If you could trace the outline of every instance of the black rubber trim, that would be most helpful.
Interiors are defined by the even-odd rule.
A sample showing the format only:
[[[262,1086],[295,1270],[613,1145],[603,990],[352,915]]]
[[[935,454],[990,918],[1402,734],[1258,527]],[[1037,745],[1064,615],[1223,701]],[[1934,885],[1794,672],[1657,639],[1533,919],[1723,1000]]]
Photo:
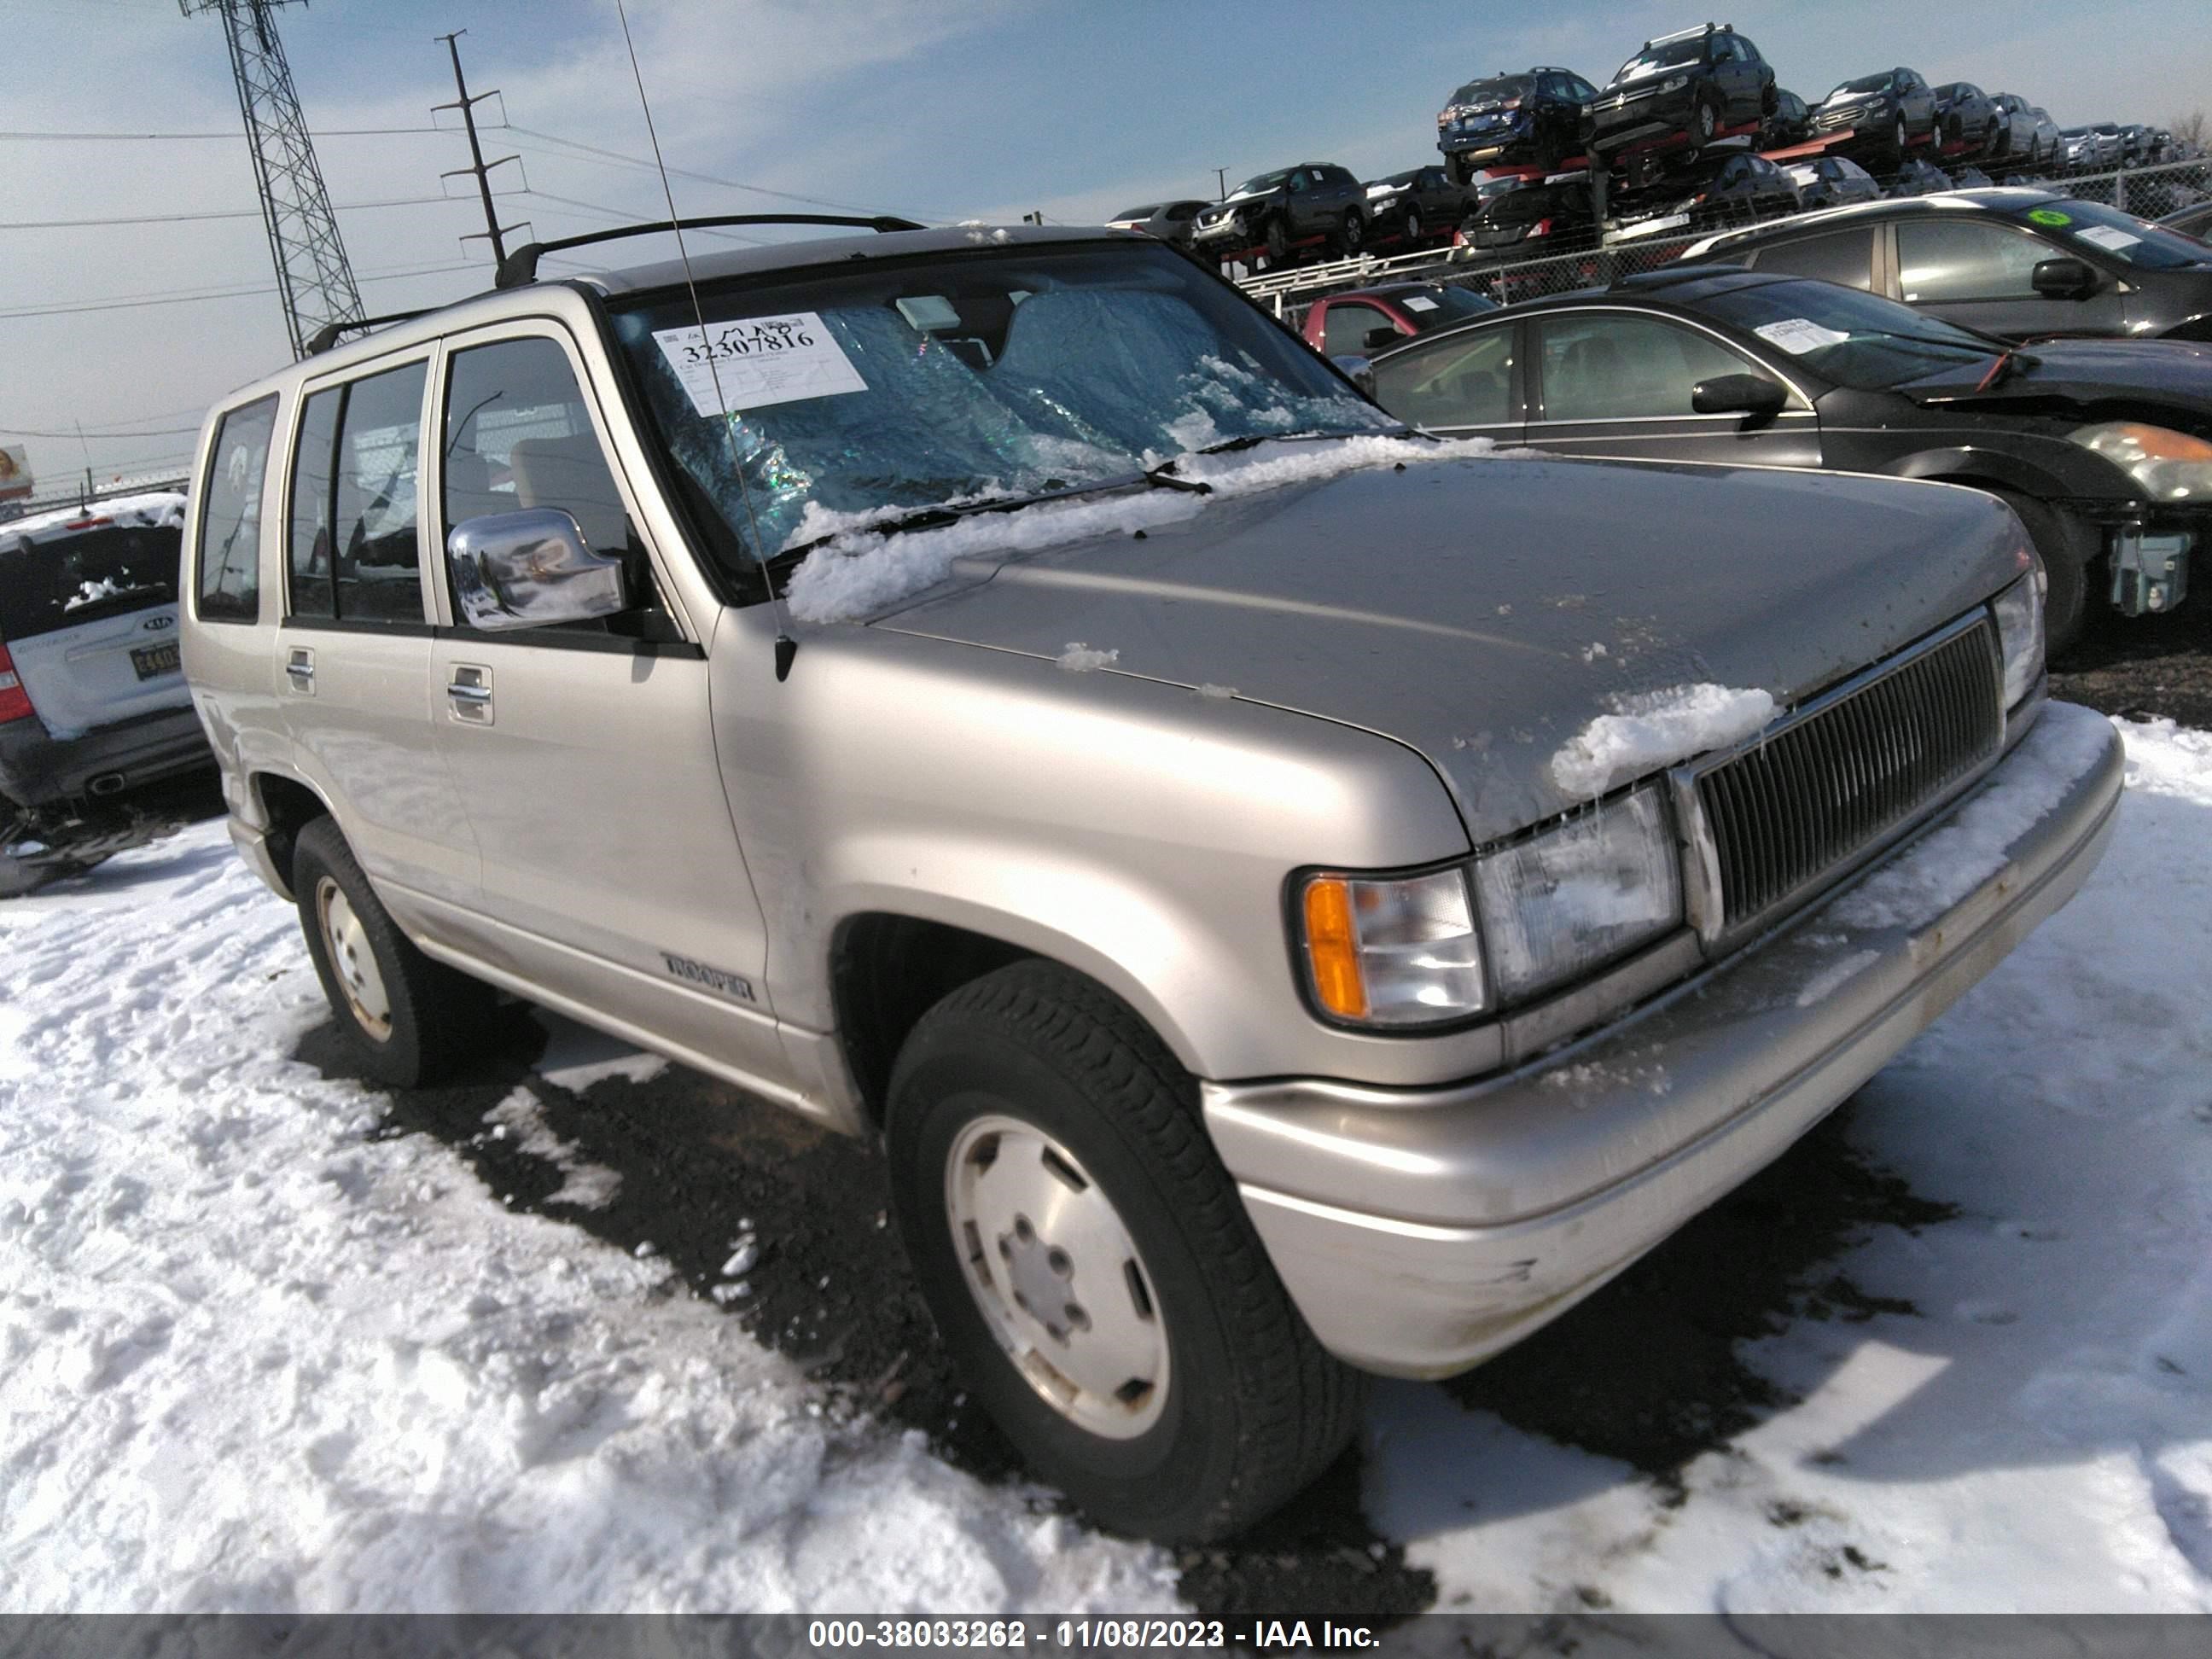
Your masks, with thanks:
[[[443,627],[428,630],[438,640],[501,647],[525,646],[623,654],[636,657],[704,660],[708,655],[703,647],[689,641],[651,641],[621,635],[562,632],[552,629],[527,629],[505,633],[487,633],[463,627]]]
[[[325,617],[308,616],[288,616],[279,623],[280,628],[308,631],[380,635],[400,637],[433,637],[438,630],[427,621],[387,621],[359,617]]]

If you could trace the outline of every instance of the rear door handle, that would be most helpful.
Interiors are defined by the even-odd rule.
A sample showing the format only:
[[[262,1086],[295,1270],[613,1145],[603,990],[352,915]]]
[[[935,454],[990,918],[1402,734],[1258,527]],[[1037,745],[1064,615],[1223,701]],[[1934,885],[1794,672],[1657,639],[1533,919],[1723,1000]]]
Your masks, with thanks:
[[[472,724],[488,725],[493,723],[491,672],[489,668],[475,665],[454,664],[446,690],[453,719]]]
[[[314,662],[313,648],[295,646],[289,648],[285,668],[285,672],[295,694],[313,696]]]

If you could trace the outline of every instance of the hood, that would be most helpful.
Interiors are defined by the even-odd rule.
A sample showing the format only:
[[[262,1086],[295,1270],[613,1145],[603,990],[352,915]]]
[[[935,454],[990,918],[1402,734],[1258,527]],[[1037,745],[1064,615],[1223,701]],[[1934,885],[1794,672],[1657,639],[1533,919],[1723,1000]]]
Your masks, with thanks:
[[[2024,349],[2036,365],[2008,373],[2003,382],[1984,392],[1976,390],[1990,366],[1988,359],[1948,369],[1903,385],[1896,389],[1923,405],[2004,408],[2033,414],[2039,404],[2058,413],[2112,403],[2179,404],[2193,428],[2202,429],[2212,404],[2212,347],[2181,342],[2114,339],[2068,339],[2033,343]]]
[[[1493,840],[1579,804],[1551,775],[1552,757],[1620,699],[1698,684],[1767,691],[1779,706],[1799,702],[1988,597],[2016,571],[2012,522],[1991,499],[1974,492],[1857,477],[1517,459],[1439,461],[1400,471],[1372,470],[1209,503],[1193,518],[1148,530],[958,562],[952,582],[872,626],[1057,660],[1079,641],[1105,671],[1201,689],[1377,732],[1420,751],[1444,780],[1475,842]]]

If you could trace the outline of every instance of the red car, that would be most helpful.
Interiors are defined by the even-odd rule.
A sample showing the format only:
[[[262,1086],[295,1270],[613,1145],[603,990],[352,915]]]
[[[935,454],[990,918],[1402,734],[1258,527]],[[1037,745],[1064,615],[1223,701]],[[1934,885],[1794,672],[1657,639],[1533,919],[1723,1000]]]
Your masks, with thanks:
[[[1301,331],[1308,343],[1329,357],[1367,356],[1420,333],[1498,308],[1493,301],[1464,289],[1429,283],[1401,283],[1333,295],[1316,301],[1306,313]]]

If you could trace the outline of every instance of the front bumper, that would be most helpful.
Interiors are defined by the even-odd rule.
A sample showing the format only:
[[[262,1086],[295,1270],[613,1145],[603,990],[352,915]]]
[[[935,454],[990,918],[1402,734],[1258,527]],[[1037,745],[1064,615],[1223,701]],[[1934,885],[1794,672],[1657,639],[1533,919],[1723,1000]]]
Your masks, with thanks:
[[[1245,210],[1231,214],[1212,223],[1194,222],[1191,237],[1194,245],[1204,246],[1219,244],[1240,247],[1248,245],[1253,239],[1250,227],[1257,222],[1256,217],[1248,217]]]
[[[2082,885],[2109,837],[2122,786],[2121,744],[2107,720],[2070,705],[2053,704],[1986,780],[1918,838],[1780,931],[1607,1029],[1507,1074],[1447,1087],[1411,1091],[1298,1079],[1202,1086],[1206,1125],[1291,1297],[1324,1346],[1353,1364],[1383,1374],[1437,1377],[1468,1369],[1565,1311],[1778,1155],[1863,1084]],[[1945,861],[1986,835],[1988,823],[2015,823],[2027,816],[2033,825],[2008,836],[2002,863],[1955,902],[1875,903],[1874,894],[1941,893]]]
[[[55,739],[37,718],[27,718],[0,725],[0,794],[21,808],[32,809],[70,804],[93,797],[96,782],[100,799],[120,799],[146,785],[215,764],[197,709],[187,704],[93,729],[74,738]]]

